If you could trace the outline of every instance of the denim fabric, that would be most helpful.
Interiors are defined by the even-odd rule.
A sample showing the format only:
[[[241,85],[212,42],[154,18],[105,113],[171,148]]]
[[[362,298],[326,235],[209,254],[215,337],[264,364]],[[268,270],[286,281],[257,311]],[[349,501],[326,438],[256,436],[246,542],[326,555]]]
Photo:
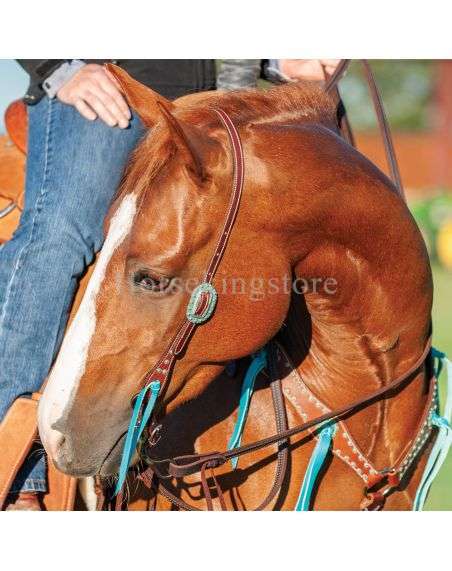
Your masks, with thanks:
[[[35,106],[29,108],[29,151],[27,163],[25,205],[18,229],[11,240],[0,248],[0,421],[16,397],[38,390],[45,378],[60,346],[78,281],[101,247],[103,239],[103,221],[119,183],[129,154],[144,133],[144,129],[138,117],[133,118],[128,129],[110,128],[99,120],[92,122],[85,120],[73,107],[45,97]],[[46,490],[45,461],[42,453],[35,449],[23,467],[13,486],[15,490]]]

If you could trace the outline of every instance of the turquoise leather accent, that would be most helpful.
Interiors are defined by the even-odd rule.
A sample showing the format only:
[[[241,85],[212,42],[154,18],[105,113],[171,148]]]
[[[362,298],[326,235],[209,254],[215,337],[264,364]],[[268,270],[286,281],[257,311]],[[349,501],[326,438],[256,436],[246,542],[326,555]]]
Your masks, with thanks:
[[[421,479],[413,505],[413,511],[422,511],[430,487],[441,468],[446,458],[452,443],[452,429],[451,425],[452,409],[452,362],[448,359],[444,353],[432,348],[432,356],[439,361],[435,372],[437,379],[444,365],[446,366],[447,373],[446,402],[443,416],[437,413],[432,414],[432,424],[438,428],[438,434],[430,454]]]
[[[312,494],[318,475],[324,463],[330,449],[333,438],[336,431],[336,424],[327,424],[320,432],[318,436],[318,440],[311,457],[305,474],[300,492],[294,511],[309,511]]]
[[[160,381],[152,381],[142,389],[136,399],[133,411],[129,425],[124,445],[119,472],[119,475],[114,494],[116,496],[121,490],[126,478],[128,469],[133,455],[140,438],[149,419],[156,402],[160,389]],[[138,420],[144,399],[150,391],[148,402],[139,421]]]
[[[211,317],[216,305],[218,296],[214,286],[210,283],[205,282],[196,287],[192,294],[186,310],[186,316],[189,321],[196,324],[200,324],[205,322]],[[209,293],[209,299],[206,307],[201,315],[196,315],[196,310],[198,306],[202,293]]]
[[[246,420],[253,391],[256,378],[259,374],[267,365],[267,352],[265,348],[263,348],[254,355],[252,361],[249,366],[242,385],[237,418],[233,433],[232,434],[228,443],[228,450],[238,447],[240,445],[244,427]],[[237,468],[238,457],[230,459],[233,469]]]

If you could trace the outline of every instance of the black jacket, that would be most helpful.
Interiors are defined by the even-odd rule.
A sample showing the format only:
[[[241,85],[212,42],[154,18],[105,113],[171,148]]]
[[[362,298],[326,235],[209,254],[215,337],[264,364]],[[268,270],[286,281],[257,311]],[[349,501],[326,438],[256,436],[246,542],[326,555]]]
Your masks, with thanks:
[[[169,59],[163,60],[149,59],[147,60],[83,60],[89,63],[95,63],[102,64],[110,61],[121,67],[135,79],[148,86],[167,98],[174,99],[180,96],[195,92],[215,89],[216,81],[215,60],[203,59]],[[16,60],[30,76],[30,84],[24,98],[25,103],[32,105],[37,103],[45,94],[41,84],[48,77],[63,63],[69,60]]]

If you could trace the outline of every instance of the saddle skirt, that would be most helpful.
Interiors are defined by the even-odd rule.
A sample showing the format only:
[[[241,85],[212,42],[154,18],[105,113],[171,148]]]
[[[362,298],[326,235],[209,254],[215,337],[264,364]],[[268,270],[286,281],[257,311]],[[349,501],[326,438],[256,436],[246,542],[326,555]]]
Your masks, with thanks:
[[[25,178],[25,156],[27,144],[27,114],[25,106],[22,101],[16,101],[9,106],[5,114],[5,124],[8,135],[0,137],[0,244],[10,239],[19,222],[20,214],[23,207],[23,201]]]

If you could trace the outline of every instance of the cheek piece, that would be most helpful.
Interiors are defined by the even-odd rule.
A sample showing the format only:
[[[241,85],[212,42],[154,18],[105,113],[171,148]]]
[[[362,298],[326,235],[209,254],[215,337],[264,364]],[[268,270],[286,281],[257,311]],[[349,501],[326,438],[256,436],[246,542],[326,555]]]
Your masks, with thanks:
[[[216,246],[201,284],[195,288],[187,305],[185,320],[179,328],[166,350],[155,365],[145,376],[143,380],[143,387],[136,397],[130,422],[124,443],[117,484],[113,495],[117,495],[123,487],[131,461],[144,430],[150,420],[157,401],[171,378],[171,373],[175,363],[187,345],[196,327],[204,323],[211,318],[217,303],[218,295],[212,282],[224,253],[238,213],[244,182],[244,161],[242,144],[237,129],[227,114],[218,108],[214,110],[228,134],[233,164],[233,174],[232,189],[223,227]]]

